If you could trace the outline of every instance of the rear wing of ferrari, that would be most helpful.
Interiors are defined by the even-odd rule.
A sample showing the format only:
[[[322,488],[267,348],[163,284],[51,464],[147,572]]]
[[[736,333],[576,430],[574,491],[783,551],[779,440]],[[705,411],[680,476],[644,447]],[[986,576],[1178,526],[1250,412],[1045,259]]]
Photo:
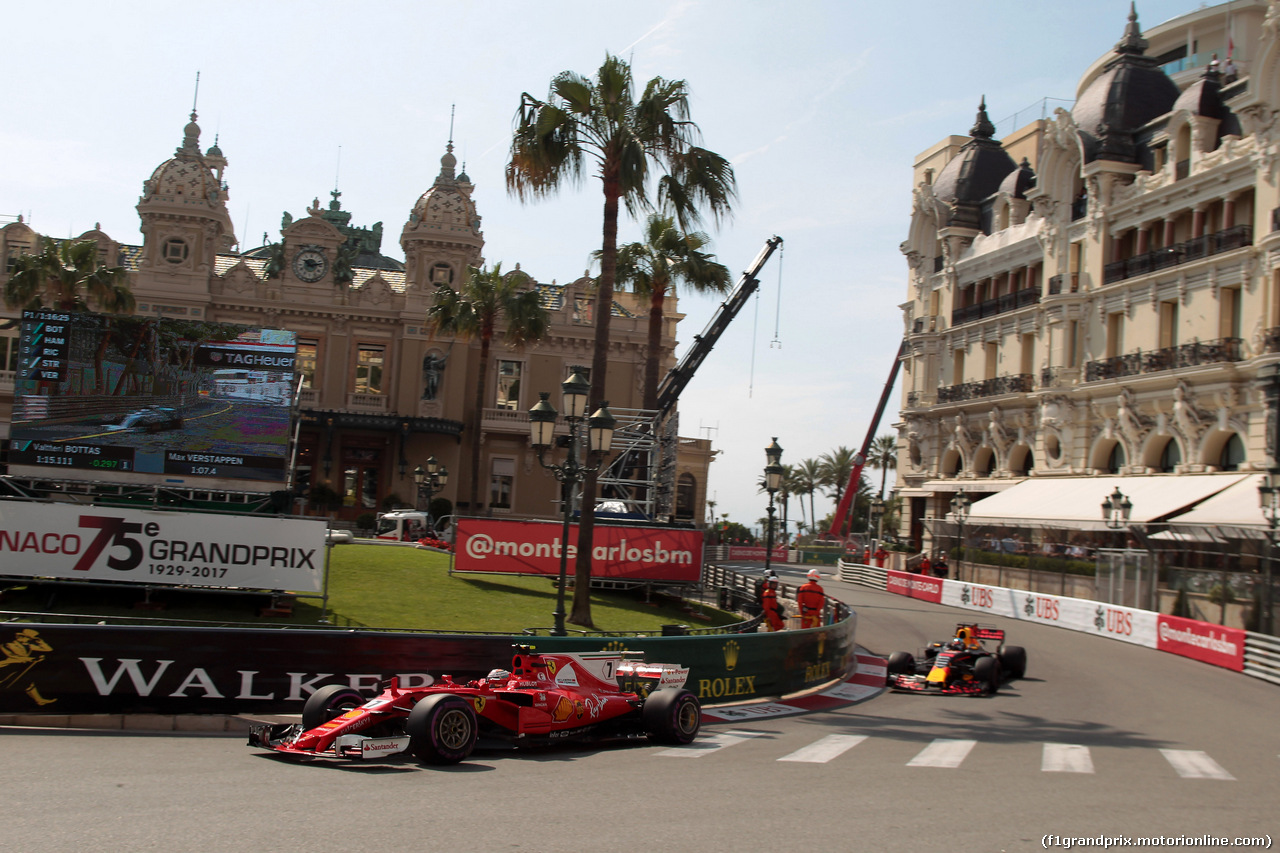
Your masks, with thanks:
[[[967,628],[972,638],[979,640],[989,640],[1002,643],[1005,638],[1005,634],[1004,630],[988,625],[980,625],[969,623],[957,623],[957,631],[962,628]]]

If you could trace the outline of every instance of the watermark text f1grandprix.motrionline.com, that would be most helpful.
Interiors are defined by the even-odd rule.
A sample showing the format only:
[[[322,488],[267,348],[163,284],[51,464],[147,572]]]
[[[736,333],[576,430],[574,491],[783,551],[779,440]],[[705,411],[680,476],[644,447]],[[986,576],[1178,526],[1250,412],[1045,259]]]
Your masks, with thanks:
[[[1222,837],[1209,835],[1193,836],[1180,835],[1174,836],[1115,836],[1101,835],[1084,837],[1047,834],[1041,838],[1042,848],[1099,848],[1106,849],[1122,847],[1181,847],[1215,849],[1226,847],[1255,847],[1270,850],[1273,838],[1268,834],[1262,836]]]

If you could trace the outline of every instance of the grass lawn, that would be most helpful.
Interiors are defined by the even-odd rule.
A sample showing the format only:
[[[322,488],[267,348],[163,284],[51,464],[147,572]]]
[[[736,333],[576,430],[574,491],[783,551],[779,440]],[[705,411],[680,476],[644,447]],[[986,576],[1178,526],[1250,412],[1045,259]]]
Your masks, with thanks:
[[[545,634],[553,623],[557,589],[550,578],[449,574],[449,555],[407,547],[344,544],[331,549],[328,619],[336,627],[511,633],[534,628]],[[15,618],[14,613],[52,613],[75,617],[113,617],[159,624],[171,620],[194,620],[224,624],[298,625],[319,626],[321,617],[321,599],[298,599],[290,616],[259,616],[259,611],[269,603],[266,595],[216,593],[161,588],[150,592],[150,601],[164,607],[157,610],[137,609],[145,594],[135,585],[92,587],[69,584],[19,583],[0,591],[0,620]],[[643,593],[597,592],[590,597],[596,630],[624,632],[655,632],[667,623],[708,627],[740,621],[740,616],[694,605],[691,612],[682,602],[656,595],[647,604]],[[565,612],[571,611],[572,589],[566,591]]]

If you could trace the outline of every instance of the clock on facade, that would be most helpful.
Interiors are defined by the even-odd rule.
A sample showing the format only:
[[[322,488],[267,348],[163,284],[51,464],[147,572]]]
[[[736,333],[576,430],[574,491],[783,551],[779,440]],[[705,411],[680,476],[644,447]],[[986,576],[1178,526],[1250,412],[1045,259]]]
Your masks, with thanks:
[[[328,268],[328,262],[322,251],[314,247],[308,247],[298,252],[294,259],[292,267],[294,273],[297,278],[306,282],[316,282],[324,277]]]

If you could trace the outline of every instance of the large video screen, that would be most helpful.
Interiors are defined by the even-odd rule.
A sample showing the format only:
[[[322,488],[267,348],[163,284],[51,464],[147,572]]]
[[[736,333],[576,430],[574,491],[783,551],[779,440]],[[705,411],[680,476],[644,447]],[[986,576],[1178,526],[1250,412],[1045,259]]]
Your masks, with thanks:
[[[282,483],[286,472],[297,339],[291,331],[253,328],[230,323],[47,311],[26,311],[23,315],[11,431],[10,465],[38,468],[40,474],[62,478],[140,481],[155,475],[180,484],[190,477]]]

